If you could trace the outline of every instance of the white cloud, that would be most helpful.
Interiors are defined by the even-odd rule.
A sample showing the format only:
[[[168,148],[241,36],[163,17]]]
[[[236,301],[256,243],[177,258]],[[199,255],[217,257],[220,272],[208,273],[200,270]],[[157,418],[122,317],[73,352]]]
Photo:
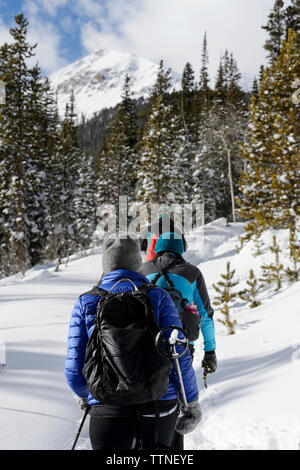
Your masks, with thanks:
[[[47,73],[50,73],[68,64],[67,61],[60,56],[61,43],[60,45],[61,38],[59,33],[53,24],[41,21],[36,14],[35,6],[32,1],[28,1],[25,8],[26,16],[29,20],[28,37],[30,44],[38,44],[35,51],[36,55],[30,59],[29,63],[32,67],[37,61],[40,67]],[[9,26],[5,25],[2,19],[0,17],[0,45],[6,42],[12,42],[12,37],[9,32]],[[16,26],[12,23],[12,27]]]
[[[75,35],[75,31],[73,27],[71,13],[75,14],[82,22],[84,18],[90,18],[100,17],[103,13],[103,9],[98,0],[72,0],[72,3],[68,0],[24,0],[22,7],[26,17],[29,21],[28,35],[31,43],[37,43],[36,56],[31,62],[37,61],[44,71],[49,74],[69,64],[62,56],[63,48],[63,34]],[[64,18],[60,13],[60,8],[68,6],[70,12],[69,16]],[[46,19],[45,13],[53,18]]]
[[[108,14],[104,17],[96,16],[94,20],[81,25],[81,32],[82,44],[88,53],[103,47],[115,48],[120,50],[137,54],[157,62],[161,58],[176,71],[181,73],[186,62],[190,61],[197,72],[200,66],[202,44],[204,32],[207,31],[210,62],[210,71],[213,82],[214,80],[221,52],[227,49],[233,52],[246,79],[253,76],[258,70],[260,65],[265,62],[265,53],[263,46],[265,39],[265,32],[261,29],[261,25],[266,23],[268,14],[273,5],[273,0],[130,0],[115,0],[109,3]]]
[[[27,11],[30,15],[37,15],[39,11],[43,10],[50,15],[54,17],[57,13],[59,8],[68,4],[68,0],[25,0],[24,5]]]
[[[57,14],[58,8],[59,8],[68,4],[68,0],[40,0],[42,4],[42,5],[49,15],[54,16]]]
[[[98,0],[73,0],[71,6],[70,4],[70,9],[76,14],[80,17],[85,17],[92,18],[96,19],[103,16],[105,10],[103,4]]]
[[[54,23],[48,21],[39,15],[40,11],[39,5],[42,5],[50,15],[54,15],[57,13],[57,9],[64,4],[67,3],[67,0],[25,0],[23,6],[23,10],[27,19],[29,20],[28,36],[30,43],[37,43],[36,56],[32,58],[31,63],[38,62],[40,67],[47,73],[49,74],[66,65],[67,65],[67,61],[61,56],[61,35],[57,27]]]
[[[51,23],[42,23],[38,21],[32,21],[30,27],[28,34],[31,43],[37,43],[36,54],[32,61],[34,62],[38,62],[40,67],[49,74],[58,69],[64,67],[68,62],[60,56],[61,40],[59,33],[55,29]]]

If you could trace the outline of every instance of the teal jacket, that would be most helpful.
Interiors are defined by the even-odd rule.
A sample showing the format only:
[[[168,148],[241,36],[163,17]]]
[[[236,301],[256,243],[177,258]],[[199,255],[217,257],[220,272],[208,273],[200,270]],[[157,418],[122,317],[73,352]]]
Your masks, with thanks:
[[[204,351],[212,351],[216,350],[215,331],[213,320],[213,309],[211,306],[204,278],[200,270],[195,266],[185,261],[181,256],[170,253],[164,253],[155,260],[148,261],[144,263],[140,272],[152,282],[158,275],[158,265],[160,270],[166,270],[170,279],[174,282],[174,287],[180,291],[183,297],[190,303],[193,301],[197,306],[200,316],[201,331],[204,339]],[[156,282],[159,287],[164,288],[168,287],[167,282],[162,275]]]

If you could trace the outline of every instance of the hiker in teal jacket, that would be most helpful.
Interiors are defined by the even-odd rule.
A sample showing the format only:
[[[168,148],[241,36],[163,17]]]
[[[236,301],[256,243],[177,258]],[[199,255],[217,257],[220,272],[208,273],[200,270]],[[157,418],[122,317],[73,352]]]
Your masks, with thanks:
[[[158,238],[154,249],[156,254],[155,258],[144,263],[139,271],[152,282],[162,288],[168,288],[167,278],[162,274],[159,278],[159,273],[165,272],[173,284],[175,288],[181,292],[183,298],[187,299],[189,304],[194,303],[199,311],[201,330],[204,341],[204,356],[202,362],[202,366],[204,370],[204,374],[215,373],[217,366],[215,332],[213,320],[213,309],[211,306],[203,275],[199,269],[184,260],[182,256],[185,250],[185,248],[182,238],[173,232],[165,233]],[[172,445],[172,449],[179,451],[184,450],[184,440],[183,436],[175,431]],[[194,351],[194,344],[192,342],[189,347],[192,355]]]
[[[216,348],[215,331],[213,320],[213,309],[211,306],[204,278],[200,270],[195,266],[185,261],[182,256],[184,249],[184,245],[182,240],[177,234],[170,232],[160,236],[155,247],[156,257],[152,260],[145,262],[142,266],[140,272],[151,281],[155,279],[160,271],[166,271],[175,288],[179,290],[184,298],[190,303],[194,302],[199,312],[200,318],[201,330],[204,341],[204,361],[212,362],[212,370],[207,370],[208,373],[216,371],[216,359],[215,352]],[[166,279],[162,276],[155,282],[158,286],[164,288],[168,287]]]

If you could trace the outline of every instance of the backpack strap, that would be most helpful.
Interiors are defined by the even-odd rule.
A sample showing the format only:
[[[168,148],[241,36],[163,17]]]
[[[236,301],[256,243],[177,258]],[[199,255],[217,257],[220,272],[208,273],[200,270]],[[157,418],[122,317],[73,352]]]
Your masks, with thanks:
[[[155,286],[158,280],[161,276],[161,275],[160,271],[151,282],[151,284],[152,282]]]
[[[104,296],[109,292],[97,286],[94,286],[90,291],[83,293],[80,297],[84,295],[88,295],[99,296]]]
[[[138,289],[136,285],[128,278],[123,278],[119,280],[112,286],[112,287],[109,291],[109,293],[112,292],[112,291],[115,287],[117,285],[121,282],[124,281],[129,281],[133,286],[135,291],[138,291]]]
[[[146,294],[149,292],[147,291],[154,289],[152,288],[157,288],[158,286],[153,283],[153,280],[150,284],[146,283],[139,287],[139,290],[145,293]]]
[[[103,296],[107,295],[118,283],[125,280],[129,281],[134,285],[135,291],[139,291],[138,290],[142,291],[146,293],[157,286],[152,284],[153,283],[146,283],[139,287],[139,288],[129,279],[125,278],[120,280],[108,291],[97,286],[94,286],[90,291],[83,293],[80,297],[84,295]]]
[[[169,288],[174,289],[179,292],[180,292],[181,296],[182,296],[181,292],[177,289],[176,289],[174,284],[172,280],[171,280],[167,271],[168,270],[163,270],[159,268],[160,267],[156,264],[156,260],[153,260],[154,265],[155,265],[159,272],[153,280],[152,282],[155,284],[162,275],[165,279],[167,283]],[[185,305],[189,303],[188,300],[182,297],[183,305]],[[179,255],[178,255],[179,257],[181,256]]]
[[[168,287],[173,288],[175,288],[173,281],[170,278],[167,272],[167,270],[163,269],[163,270],[158,266],[156,262],[157,258],[153,260],[153,262],[158,271],[159,271],[157,275],[152,282],[155,284],[162,275],[165,279],[168,285]]]

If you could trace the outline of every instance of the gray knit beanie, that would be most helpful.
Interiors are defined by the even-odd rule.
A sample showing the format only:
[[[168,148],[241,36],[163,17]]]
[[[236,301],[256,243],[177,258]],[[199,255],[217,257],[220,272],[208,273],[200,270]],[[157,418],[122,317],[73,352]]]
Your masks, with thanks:
[[[104,240],[103,244],[102,267],[105,274],[119,269],[123,269],[138,272],[141,267],[142,261],[140,249],[140,244],[138,240],[131,238],[128,234],[125,239],[123,234],[116,234],[110,235]]]

